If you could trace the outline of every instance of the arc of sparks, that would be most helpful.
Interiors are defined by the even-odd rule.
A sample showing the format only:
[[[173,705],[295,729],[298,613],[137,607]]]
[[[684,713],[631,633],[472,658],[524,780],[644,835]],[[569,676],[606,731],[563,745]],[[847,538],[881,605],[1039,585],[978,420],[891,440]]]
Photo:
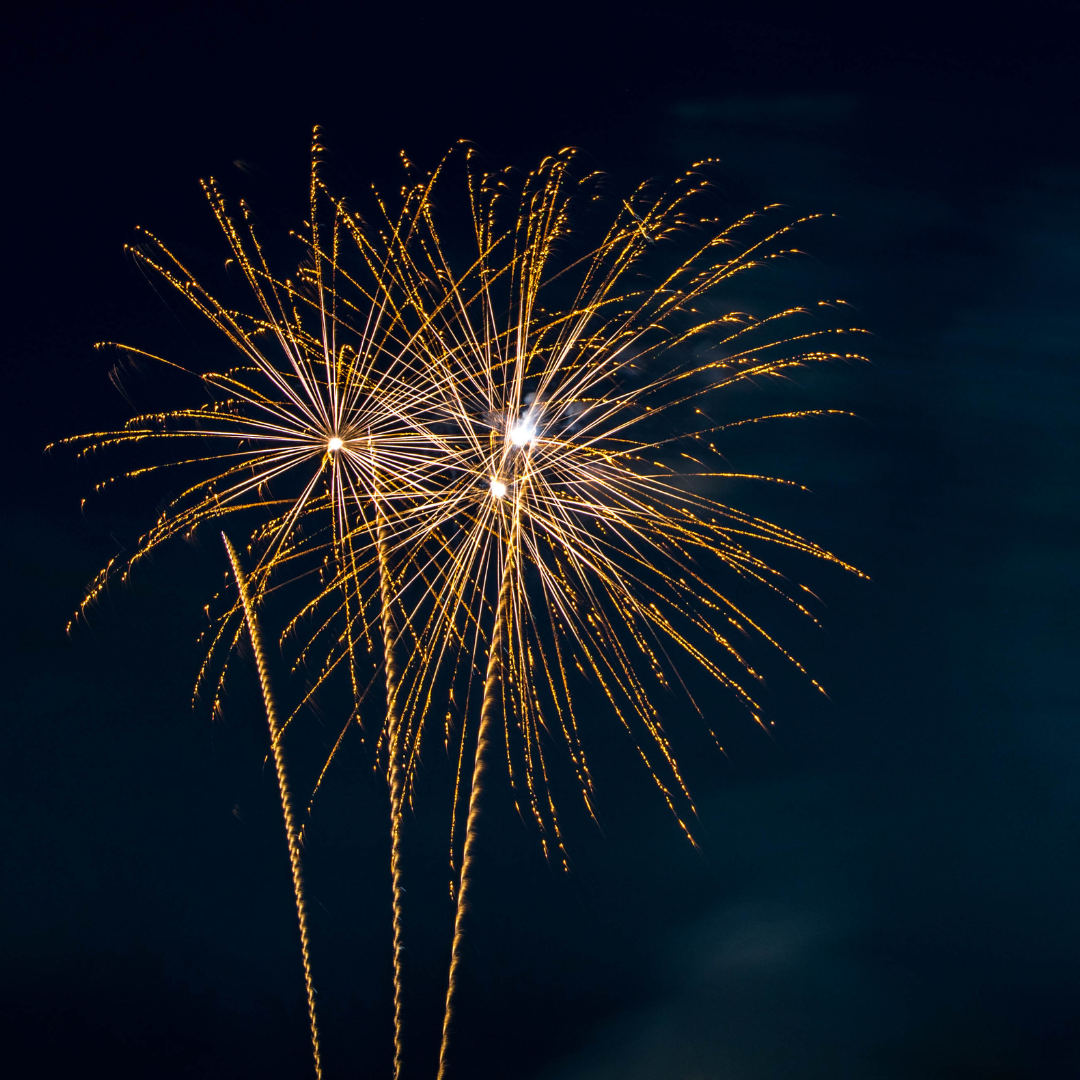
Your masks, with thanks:
[[[394,1077],[399,1080],[403,1064],[404,1047],[403,1030],[403,952],[404,886],[402,860],[405,776],[406,770],[403,755],[400,706],[397,699],[401,672],[397,654],[397,630],[394,617],[395,598],[390,566],[390,536],[385,514],[376,492],[375,500],[376,532],[386,693],[386,714],[385,729],[388,751],[388,783],[390,807],[393,951]]]
[[[568,865],[548,776],[545,739],[562,736],[588,813],[595,818],[592,778],[577,720],[578,672],[611,707],[688,839],[694,806],[644,675],[646,668],[665,690],[680,676],[664,646],[695,662],[762,723],[747,681],[761,678],[732,634],[761,639],[806,670],[698,564],[703,558],[788,600],[803,616],[814,617],[754,546],[761,542],[855,569],[803,537],[733,508],[692,485],[734,478],[790,482],[729,472],[711,440],[726,426],[702,420],[670,437],[643,423],[686,416],[698,396],[743,381],[780,377],[799,365],[850,357],[820,344],[835,329],[776,333],[800,308],[761,318],[717,310],[709,293],[719,285],[785,251],[772,250],[792,226],[736,244],[754,214],[724,228],[689,209],[709,183],[692,169],[657,197],[641,186],[595,237],[582,244],[570,207],[575,200],[597,201],[596,176],[571,176],[572,152],[562,151],[525,176],[514,208],[511,172],[479,173],[467,151],[468,198],[476,248],[463,272],[445,250],[433,208],[445,164],[404,191],[402,209],[374,234],[336,200],[330,242],[319,232],[315,140],[311,190],[312,212],[298,284],[272,276],[245,209],[243,235],[211,182],[206,192],[261,312],[249,319],[217,302],[158,240],[135,256],[181,292],[240,350],[244,366],[200,378],[216,399],[212,406],[136,417],[124,431],[85,436],[82,450],[149,439],[196,439],[200,450],[179,466],[217,464],[218,471],[170,502],[123,570],[171,537],[238,510],[262,515],[249,538],[259,553],[249,579],[225,537],[244,619],[229,637],[237,605],[223,618],[210,650],[235,646],[246,626],[256,650],[292,861],[317,1074],[320,1067],[297,828],[280,748],[285,726],[275,710],[253,603],[286,577],[302,580],[320,556],[319,581],[285,631],[312,623],[296,663],[321,662],[306,702],[336,671],[349,670],[354,722],[366,693],[356,673],[356,653],[382,647],[387,704],[376,753],[387,755],[393,902],[394,1077],[400,1080],[403,1057],[403,824],[432,703],[445,687],[461,715],[449,853],[454,876],[458,797],[470,788],[459,883],[439,1063],[443,1080],[451,1050],[484,787],[501,740],[515,798],[524,790],[545,851]],[[676,240],[705,233],[689,258],[656,268]],[[340,241],[354,239],[364,281],[346,265]],[[481,687],[477,734],[471,729],[474,685]],[[87,604],[109,580],[111,563],[90,589]],[[477,741],[469,775],[466,730]],[[466,684],[463,705],[453,699],[460,677]],[[293,483],[285,498],[269,491]]]
[[[269,732],[286,832],[299,930],[315,1072],[317,1080],[322,1078],[320,1040],[311,963],[311,940],[302,864],[300,830],[288,777],[281,735],[281,726],[272,690],[269,669],[247,578],[242,570],[238,555],[227,535],[221,532],[242,606],[246,625],[252,645],[269,728]]]
[[[481,803],[485,777],[490,767],[490,754],[494,751],[502,696],[503,653],[505,649],[513,599],[513,573],[518,517],[516,513],[513,532],[507,546],[501,584],[495,610],[494,625],[484,683],[479,728],[470,786],[470,795],[460,878],[456,900],[455,921],[439,1058],[438,1080],[444,1080],[448,1063],[448,1054],[452,1032],[465,934],[465,922],[470,903]]]

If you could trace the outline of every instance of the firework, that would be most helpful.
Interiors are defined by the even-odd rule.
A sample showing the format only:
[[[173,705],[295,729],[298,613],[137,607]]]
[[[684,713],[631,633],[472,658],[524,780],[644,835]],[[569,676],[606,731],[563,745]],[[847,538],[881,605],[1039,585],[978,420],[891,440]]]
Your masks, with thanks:
[[[449,689],[445,739],[450,746],[457,709],[458,793],[470,790],[459,880],[451,885],[457,907],[439,1072],[446,1070],[484,779],[501,749],[513,785],[537,822],[546,854],[567,863],[558,813],[548,785],[551,734],[565,745],[588,813],[594,814],[594,787],[576,713],[586,681],[600,689],[688,838],[695,809],[655,703],[655,692],[680,685],[678,654],[700,666],[762,724],[753,686],[761,677],[736,639],[758,637],[802,671],[802,666],[720,583],[726,574],[770,590],[813,619],[800,594],[763,556],[762,548],[781,547],[860,573],[815,543],[702,492],[738,478],[785,484],[781,478],[735,474],[725,467],[716,442],[722,429],[703,412],[704,399],[740,382],[777,377],[799,366],[850,357],[830,343],[846,331],[796,308],[760,320],[718,307],[717,290],[739,274],[793,251],[784,244],[795,225],[761,230],[769,215],[753,214],[727,227],[700,212],[708,196],[707,166],[696,167],[659,195],[644,185],[612,213],[601,174],[576,175],[576,154],[566,150],[527,175],[485,172],[467,148],[463,170],[472,227],[463,234],[441,217],[457,151],[407,192],[411,227],[388,242],[407,344],[425,378],[423,429],[438,450],[402,552],[412,571],[398,598],[424,580],[407,618],[414,647],[403,660],[398,698],[400,735],[394,750],[408,757],[409,782],[436,694]],[[474,688],[480,704],[475,734],[468,734]],[[453,870],[458,799],[455,795],[450,834]]]
[[[171,464],[200,476],[168,505],[129,558],[108,565],[89,588],[83,607],[167,540],[233,515],[246,533],[250,572],[227,541],[237,593],[212,631],[199,685],[216,669],[215,709],[234,648],[247,628],[256,652],[289,841],[317,1070],[320,1066],[297,822],[285,769],[282,733],[312,695],[343,668],[351,681],[353,710],[316,783],[316,791],[368,691],[358,674],[359,652],[381,654],[387,705],[376,743],[390,792],[393,917],[395,1078],[402,1070],[403,830],[424,739],[447,700],[441,739],[457,763],[450,831],[451,895],[457,902],[439,1072],[447,1070],[484,780],[502,754],[518,803],[535,819],[546,856],[568,865],[557,806],[549,786],[552,744],[563,744],[587,812],[596,817],[594,785],[577,715],[590,694],[601,693],[691,843],[694,804],[660,717],[657,694],[683,688],[680,666],[687,659],[731,692],[756,723],[763,723],[754,688],[760,676],[741,641],[758,639],[806,674],[796,658],[731,595],[730,581],[753,582],[813,619],[801,593],[764,556],[772,546],[860,572],[810,540],[719,500],[713,493],[737,480],[790,484],[789,480],[730,472],[718,446],[725,426],[817,413],[807,409],[718,425],[705,412],[707,399],[739,383],[780,377],[795,367],[856,356],[840,350],[838,336],[851,331],[818,317],[843,308],[788,309],[761,319],[720,306],[719,289],[738,275],[786,254],[793,223],[772,229],[768,209],[727,225],[708,214],[707,162],[659,192],[644,184],[625,200],[613,200],[602,173],[578,174],[578,155],[564,150],[528,174],[484,171],[472,149],[462,146],[428,176],[411,175],[396,213],[380,200],[374,229],[329,195],[313,168],[304,260],[294,280],[272,275],[245,208],[236,220],[211,181],[205,188],[257,312],[246,316],[219,302],[165,246],[149,234],[132,255],[184,295],[240,353],[239,365],[197,376],[210,404],[137,416],[124,429],[67,440],[85,455],[104,448],[191,447],[121,474],[135,478]],[[276,589],[302,582],[305,589],[282,635],[301,635],[297,661],[315,672],[308,694],[284,721],[273,703],[256,609]],[[469,213],[455,216],[450,185],[460,176]],[[463,842],[458,807],[468,790]]]
[[[132,449],[139,461],[96,489],[170,468],[198,476],[168,504],[128,557],[111,561],[90,584],[79,610],[83,615],[112,580],[127,581],[136,565],[177,535],[191,539],[202,526],[234,519],[245,533],[254,565],[244,573],[234,547],[226,540],[237,594],[212,627],[197,690],[217,671],[212,707],[217,711],[231,658],[246,626],[254,646],[278,776],[298,909],[316,1072],[321,1070],[299,845],[301,833],[286,777],[282,735],[295,714],[281,719],[270,695],[267,662],[255,610],[275,588],[306,582],[302,607],[287,624],[286,634],[309,626],[297,662],[315,666],[315,677],[302,705],[337,670],[347,666],[357,709],[363,696],[357,673],[357,651],[374,648],[372,637],[381,625],[386,657],[388,708],[392,714],[394,697],[393,625],[387,567],[393,548],[387,524],[398,521],[423,469],[431,442],[408,419],[423,412],[404,364],[413,356],[396,348],[392,297],[383,290],[370,245],[356,247],[357,222],[327,194],[318,177],[318,140],[313,148],[309,231],[298,238],[305,255],[295,280],[274,277],[244,204],[239,219],[230,213],[213,180],[203,187],[231,249],[230,263],[256,301],[253,315],[225,306],[159,239],[148,233],[129,251],[137,262],[181,293],[239,353],[238,364],[205,374],[130,346],[117,346],[127,355],[151,359],[195,377],[209,403],[136,416],[121,430],[92,433],[63,441],[81,456]]]

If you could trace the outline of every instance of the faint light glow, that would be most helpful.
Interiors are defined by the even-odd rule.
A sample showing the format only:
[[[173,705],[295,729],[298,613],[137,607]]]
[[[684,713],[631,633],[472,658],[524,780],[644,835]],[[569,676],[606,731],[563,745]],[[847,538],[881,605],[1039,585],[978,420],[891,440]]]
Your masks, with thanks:
[[[499,480],[493,478],[490,485],[490,491],[493,497],[497,499],[501,499],[507,494],[507,488],[505,484]]]
[[[328,451],[333,452],[341,449],[343,445],[343,441],[340,437],[334,436],[329,439],[327,445]]]
[[[523,418],[518,420],[511,426],[509,433],[511,443],[519,448],[536,441],[537,437],[535,425],[527,419]]]

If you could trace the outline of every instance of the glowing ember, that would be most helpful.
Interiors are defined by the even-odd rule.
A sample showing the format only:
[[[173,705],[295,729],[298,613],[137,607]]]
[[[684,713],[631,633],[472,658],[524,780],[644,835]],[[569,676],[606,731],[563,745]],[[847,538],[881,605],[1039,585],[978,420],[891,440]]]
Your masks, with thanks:
[[[510,439],[513,445],[519,447],[525,446],[536,441],[537,436],[535,427],[532,423],[525,419],[521,419],[514,423],[509,432]]]

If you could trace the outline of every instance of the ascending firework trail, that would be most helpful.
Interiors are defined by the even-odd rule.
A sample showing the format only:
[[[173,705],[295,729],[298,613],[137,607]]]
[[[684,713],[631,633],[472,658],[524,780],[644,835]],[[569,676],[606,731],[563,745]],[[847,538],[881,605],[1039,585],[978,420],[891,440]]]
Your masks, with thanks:
[[[222,533],[239,595],[255,658],[267,719],[286,831],[301,942],[301,947],[316,1077],[321,1080],[322,1070],[315,997],[310,960],[310,936],[304,886],[300,846],[300,832],[288,778],[281,737],[281,727],[272,691],[268,666],[248,582],[241,567],[236,551],[226,534]]]

